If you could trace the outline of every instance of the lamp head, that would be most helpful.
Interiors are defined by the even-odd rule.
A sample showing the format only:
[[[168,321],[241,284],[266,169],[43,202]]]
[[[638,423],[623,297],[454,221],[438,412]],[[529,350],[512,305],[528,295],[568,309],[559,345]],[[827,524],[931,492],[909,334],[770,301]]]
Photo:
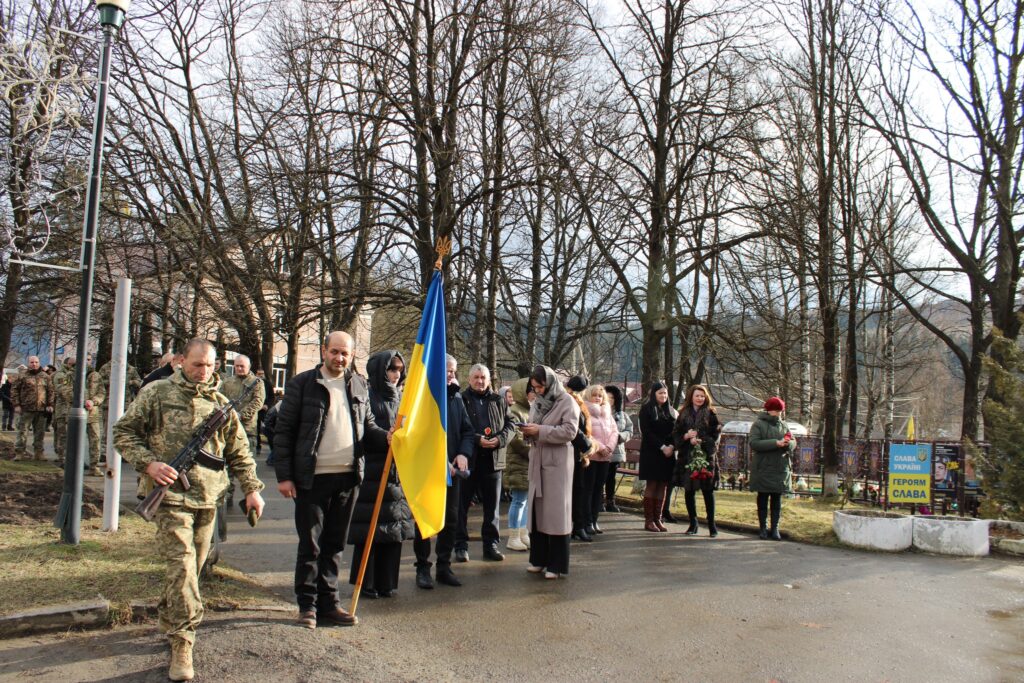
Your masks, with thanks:
[[[122,26],[127,12],[132,0],[95,0],[98,9],[100,13],[100,24],[104,26],[111,26],[118,30]]]

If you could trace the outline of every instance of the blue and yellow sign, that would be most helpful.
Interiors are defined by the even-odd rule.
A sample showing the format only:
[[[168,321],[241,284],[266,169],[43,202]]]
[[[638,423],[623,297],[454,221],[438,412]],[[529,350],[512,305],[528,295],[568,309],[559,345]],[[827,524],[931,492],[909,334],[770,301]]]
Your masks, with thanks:
[[[932,459],[931,444],[889,444],[889,466],[888,483],[890,504],[905,503],[917,504],[930,502]]]

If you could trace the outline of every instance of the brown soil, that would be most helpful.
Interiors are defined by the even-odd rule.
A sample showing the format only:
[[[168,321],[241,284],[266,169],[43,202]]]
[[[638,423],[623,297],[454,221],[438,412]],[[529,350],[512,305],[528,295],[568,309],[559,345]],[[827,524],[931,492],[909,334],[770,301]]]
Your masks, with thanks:
[[[1024,533],[1011,528],[995,526],[994,524],[990,525],[989,536],[1003,539],[1024,540]]]
[[[58,509],[63,488],[63,471],[54,472],[24,473],[0,473],[0,524],[27,524],[53,520]],[[102,496],[86,486],[83,495],[82,519],[102,517]]]

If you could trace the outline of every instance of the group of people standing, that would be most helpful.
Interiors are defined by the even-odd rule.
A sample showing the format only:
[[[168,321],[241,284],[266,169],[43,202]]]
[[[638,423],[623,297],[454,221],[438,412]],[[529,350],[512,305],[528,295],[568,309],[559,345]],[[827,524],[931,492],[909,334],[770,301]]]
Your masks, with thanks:
[[[274,412],[273,465],[279,494],[293,501],[297,545],[294,580],[299,626],[353,626],[359,619],[343,608],[339,586],[343,548],[351,546],[349,583],[356,583],[363,550],[371,542],[361,590],[366,597],[387,598],[396,595],[403,542],[413,540],[417,586],[462,585],[451,565],[470,560],[468,517],[473,504],[482,507],[481,558],[501,562],[499,515],[503,482],[510,492],[508,550],[530,552],[526,571],[554,580],[569,574],[570,540],[601,535],[600,513],[614,509],[615,464],[625,460],[624,445],[633,432],[618,386],[589,386],[583,377],[572,377],[565,385],[550,367],[538,366],[503,393],[493,390],[487,366],[473,365],[465,391],[458,385],[456,360],[448,355],[447,436],[449,475],[445,527],[433,538],[420,538],[395,467],[385,470],[386,455],[396,424],[407,368],[400,352],[386,349],[369,356],[366,379],[353,368],[354,342],[346,332],[332,332],[322,344],[322,363],[291,378]],[[188,440],[193,428],[237,393],[258,380],[236,364],[235,379],[222,384],[216,373],[216,350],[207,340],[195,339],[186,346],[179,367],[145,387],[114,427],[115,446],[142,476],[144,493],[156,486],[171,487],[156,516],[158,540],[168,567],[160,608],[160,624],[171,645],[170,680],[192,680],[192,646],[203,612],[197,576],[210,550],[218,508],[233,478],[241,485],[247,509],[260,515],[264,505],[253,456],[253,421],[248,406],[230,417],[207,446],[227,463],[224,472],[198,468],[189,473],[191,488],[176,487],[177,472],[167,464]],[[641,410],[641,477],[645,479],[645,529],[662,532],[660,512],[671,481],[686,490],[692,533],[696,533],[695,494],[703,492],[711,534],[715,536],[713,484],[704,474],[716,472],[715,454],[720,425],[706,387],[691,387],[678,414],[669,404],[667,388],[657,383]],[[794,446],[770,400],[762,425],[759,419],[751,484],[772,510],[772,534],[777,534],[778,498],[760,483],[785,472],[785,467],[762,456],[785,454]],[[375,529],[370,526],[380,482],[386,485]]]

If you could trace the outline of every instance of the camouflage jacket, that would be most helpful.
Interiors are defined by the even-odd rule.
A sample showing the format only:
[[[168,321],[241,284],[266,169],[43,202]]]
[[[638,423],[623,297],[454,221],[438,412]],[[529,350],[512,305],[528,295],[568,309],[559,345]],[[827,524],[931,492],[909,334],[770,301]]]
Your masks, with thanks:
[[[258,413],[265,401],[265,389],[264,382],[251,373],[243,379],[235,376],[226,377],[219,391],[230,400],[234,400],[240,396],[244,390],[254,383],[259,384],[238,411],[244,428],[247,434],[251,436],[255,435]]]
[[[66,415],[72,406],[75,379],[76,373],[74,367],[65,365],[52,378],[55,396],[54,405],[54,412],[60,415]],[[86,400],[93,401],[93,407],[88,413],[88,422],[99,422],[102,412],[101,407],[105,401],[106,393],[100,376],[97,371],[89,369],[87,375]]]
[[[125,382],[124,409],[125,409],[138,393],[142,385],[142,379],[137,370],[131,365],[127,365],[126,371]],[[112,367],[112,361],[109,361],[97,370],[101,378],[105,393],[109,396]]]
[[[170,462],[189,441],[194,430],[215,410],[229,401],[214,388],[220,380],[217,376],[205,384],[197,384],[188,380],[179,369],[165,381],[151,383],[142,390],[113,428],[113,443],[124,459],[132,464],[141,474],[153,460]],[[214,508],[229,484],[229,474],[238,479],[245,494],[262,490],[264,486],[256,476],[256,466],[248,447],[248,441],[237,415],[232,412],[230,418],[206,444],[207,450],[226,459],[227,469],[218,471],[198,465],[187,475],[192,488],[184,492],[178,482],[169,488],[164,504],[175,505],[193,509]],[[143,475],[143,493],[147,494],[156,486],[150,477]]]
[[[42,370],[35,371],[27,370],[18,376],[17,380],[12,384],[11,397],[13,406],[25,412],[34,412],[43,411],[54,406],[54,389],[51,377]]]

